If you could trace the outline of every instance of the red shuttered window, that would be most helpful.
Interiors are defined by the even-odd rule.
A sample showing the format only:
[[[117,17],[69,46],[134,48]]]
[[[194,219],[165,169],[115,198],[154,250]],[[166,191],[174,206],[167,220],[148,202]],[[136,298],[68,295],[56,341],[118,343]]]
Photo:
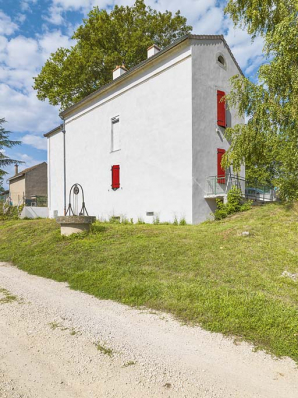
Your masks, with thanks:
[[[113,190],[118,190],[116,189],[120,188],[120,166],[118,165],[113,165],[111,169],[112,175],[112,185],[111,185]]]
[[[225,128],[226,126],[226,117],[225,100],[221,101],[224,96],[225,96],[225,92],[217,90],[217,125]]]
[[[226,182],[226,173],[224,167],[223,169],[221,164],[222,158],[226,151],[223,149],[217,149],[217,183],[221,184],[225,184]]]

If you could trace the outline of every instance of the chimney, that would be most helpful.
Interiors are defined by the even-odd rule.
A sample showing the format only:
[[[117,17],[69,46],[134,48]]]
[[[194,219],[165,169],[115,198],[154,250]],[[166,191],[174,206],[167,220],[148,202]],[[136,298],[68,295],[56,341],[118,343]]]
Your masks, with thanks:
[[[149,58],[160,52],[160,48],[157,45],[153,44],[152,46],[147,49],[147,58]]]
[[[15,164],[15,175],[19,174],[18,173],[18,166],[19,165]]]
[[[114,80],[122,75],[127,72],[127,70],[124,65],[120,66],[116,66],[116,67],[113,72],[113,80]]]

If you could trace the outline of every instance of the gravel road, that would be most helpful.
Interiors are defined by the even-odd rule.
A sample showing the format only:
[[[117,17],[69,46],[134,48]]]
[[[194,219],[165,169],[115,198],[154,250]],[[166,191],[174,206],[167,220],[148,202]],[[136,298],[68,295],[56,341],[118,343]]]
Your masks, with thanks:
[[[204,331],[200,328],[182,325],[169,315],[143,309],[135,309],[109,301],[100,300],[83,293],[70,290],[67,284],[30,275],[6,263],[0,263],[0,398],[74,398],[120,397],[140,398],[145,397],[252,398],[298,398],[298,371],[294,362],[289,359],[277,360],[262,352],[253,352],[253,348],[245,343],[237,344],[231,339]]]

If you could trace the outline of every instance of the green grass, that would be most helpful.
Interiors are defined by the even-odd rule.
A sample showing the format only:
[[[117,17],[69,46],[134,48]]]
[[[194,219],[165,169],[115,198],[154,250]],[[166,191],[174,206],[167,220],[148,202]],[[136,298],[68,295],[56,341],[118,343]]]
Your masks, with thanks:
[[[71,288],[81,290],[103,299],[110,299],[134,306],[143,306],[172,313],[182,321],[200,325],[208,330],[234,336],[238,341],[243,339],[278,356],[289,356],[298,362],[298,283],[288,278],[280,277],[283,271],[298,273],[298,206],[266,205],[228,218],[222,221],[206,223],[196,226],[101,223],[95,224],[90,235],[77,235],[67,238],[60,236],[59,228],[54,220],[37,220],[33,221],[13,220],[0,223],[0,260],[12,262],[22,269],[34,274],[61,281],[67,281]],[[242,231],[249,231],[249,236],[241,236]]]

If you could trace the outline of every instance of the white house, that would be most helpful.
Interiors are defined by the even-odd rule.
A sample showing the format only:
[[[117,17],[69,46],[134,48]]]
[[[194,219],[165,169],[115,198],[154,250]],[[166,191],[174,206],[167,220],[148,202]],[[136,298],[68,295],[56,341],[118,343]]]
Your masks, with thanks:
[[[225,127],[244,122],[244,118],[238,116],[235,110],[227,108],[221,99],[230,89],[229,78],[242,72],[222,35],[187,35],[161,51],[155,45],[148,49],[148,59],[128,71],[123,67],[117,67],[113,73],[114,80],[61,113],[64,123],[45,135],[48,140],[48,203],[50,216],[63,215],[68,205],[68,193],[74,182],[83,185],[88,213],[99,218],[122,217],[136,221],[140,219],[151,223],[157,216],[160,221],[184,220],[194,224],[205,221],[216,208],[215,197],[224,197],[231,185],[231,172],[221,168],[221,157],[229,145],[225,137]]]

